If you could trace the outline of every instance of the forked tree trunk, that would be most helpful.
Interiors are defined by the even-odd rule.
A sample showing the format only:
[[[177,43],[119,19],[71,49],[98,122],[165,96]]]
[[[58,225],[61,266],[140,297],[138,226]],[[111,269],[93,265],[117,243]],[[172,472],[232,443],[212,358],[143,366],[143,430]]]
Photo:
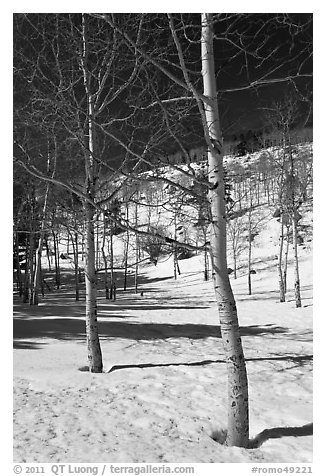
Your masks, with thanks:
[[[226,443],[230,446],[248,447],[249,438],[249,415],[247,374],[239,327],[236,305],[229,279],[227,268],[226,253],[226,221],[222,139],[219,121],[219,116],[215,78],[213,43],[213,28],[210,14],[202,14],[202,74],[206,99],[204,106],[210,141],[214,148],[208,148],[208,164],[210,188],[208,196],[210,205],[211,221],[211,232],[210,247],[212,266],[213,280],[218,307],[222,339],[226,360],[228,379],[228,427]]]

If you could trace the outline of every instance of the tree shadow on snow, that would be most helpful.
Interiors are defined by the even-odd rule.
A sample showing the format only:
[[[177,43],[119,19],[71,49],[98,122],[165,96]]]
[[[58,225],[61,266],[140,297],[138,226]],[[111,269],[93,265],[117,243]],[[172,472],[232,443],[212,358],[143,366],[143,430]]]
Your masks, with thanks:
[[[149,340],[173,338],[178,338],[201,339],[209,337],[221,338],[220,326],[216,325],[193,324],[189,323],[183,324],[159,323],[144,323],[133,321],[129,316],[128,321],[124,321],[122,316],[109,314],[111,315],[107,318],[100,319],[98,324],[100,339],[106,339],[119,338],[135,340]],[[52,318],[40,317],[34,318],[26,317],[14,317],[13,328],[13,333],[14,339],[49,338],[65,340],[78,339],[85,340],[85,323],[84,319],[70,318]],[[240,327],[240,332],[242,336],[255,336],[286,333],[289,329],[276,326],[267,325],[265,326],[248,326]]]
[[[267,301],[274,301],[279,302],[279,290],[271,290],[255,291],[253,283],[253,290],[251,296],[246,292],[240,293],[236,293],[236,301],[249,301],[247,300],[253,301],[258,300]],[[313,289],[311,285],[307,285],[305,286],[301,286],[300,290],[303,292]],[[308,300],[312,300],[312,295],[307,297],[301,297],[301,301]],[[295,302],[295,299],[287,299],[286,302]]]
[[[254,449],[261,447],[263,443],[264,443],[270,439],[276,439],[284,437],[293,437],[308,436],[313,435],[313,423],[311,423],[298,427],[278,427],[274,428],[266,429],[261,432],[254,438],[250,440],[249,444],[249,448]]]
[[[14,340],[13,344],[13,348],[16,349],[22,349],[26,350],[27,349],[32,350],[36,350],[41,348],[43,346],[36,342],[35,342],[19,340]]]
[[[113,365],[108,371],[107,374],[118,370],[135,369],[149,368],[168,367],[174,367],[183,366],[192,367],[203,366],[212,364],[225,363],[225,359],[206,359],[206,360],[190,362],[157,363],[146,363]],[[246,362],[253,361],[279,361],[298,362],[300,366],[312,360],[313,355],[279,355],[277,356],[267,357],[251,358],[247,358]]]

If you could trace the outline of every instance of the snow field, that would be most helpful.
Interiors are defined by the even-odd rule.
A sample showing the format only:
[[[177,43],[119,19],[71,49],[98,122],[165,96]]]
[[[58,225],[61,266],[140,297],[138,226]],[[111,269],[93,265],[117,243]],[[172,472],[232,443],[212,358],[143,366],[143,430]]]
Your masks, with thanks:
[[[39,310],[18,307],[16,318],[24,320],[25,328],[18,327],[14,360],[15,392],[15,437],[14,460],[18,462],[203,462],[289,462],[304,463],[312,460],[312,436],[288,437],[267,440],[259,449],[229,448],[211,439],[212,432],[223,434],[227,424],[226,403],[226,375],[212,283],[203,281],[200,256],[180,262],[181,275],[175,283],[173,277],[173,265],[170,260],[143,269],[143,297],[135,296],[132,292],[122,293],[114,303],[99,299],[99,324],[105,372],[99,375],[80,371],[86,364],[87,358],[84,334],[75,330],[83,325],[83,302],[75,304],[70,296],[60,295],[61,307],[51,306],[52,295],[45,298]],[[306,253],[301,258],[301,276],[303,292],[303,307],[297,310],[289,292],[288,303],[277,303],[277,275],[267,266],[253,277],[253,297],[246,296],[246,276],[232,281],[237,303],[249,378],[251,438],[266,428],[302,426],[312,421],[311,330],[312,326],[311,255]],[[41,321],[45,322],[42,330],[35,334]]]

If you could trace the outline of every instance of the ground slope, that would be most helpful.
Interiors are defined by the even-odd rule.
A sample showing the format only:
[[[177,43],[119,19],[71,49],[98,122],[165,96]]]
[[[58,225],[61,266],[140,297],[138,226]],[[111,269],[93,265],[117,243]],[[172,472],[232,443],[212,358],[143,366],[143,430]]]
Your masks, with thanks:
[[[75,303],[72,291],[68,285],[58,292],[49,293],[37,308],[21,304],[15,297],[14,332],[14,462],[205,462],[312,462],[312,439],[310,427],[301,427],[312,422],[312,259],[310,250],[301,251],[301,276],[303,307],[296,310],[292,292],[288,294],[286,303],[278,303],[277,278],[273,256],[267,257],[255,263],[257,274],[253,276],[253,296],[247,296],[246,276],[232,281],[237,303],[249,378],[251,438],[266,429],[273,429],[275,438],[266,440],[258,449],[228,448],[210,438],[213,432],[223,438],[226,422],[226,375],[216,307],[211,282],[203,282],[203,257],[197,256],[180,262],[181,275],[176,282],[173,278],[173,265],[170,260],[143,269],[141,287],[144,296],[118,291],[117,302],[108,302],[100,294],[99,317],[102,349],[106,373],[98,375],[82,371],[86,363],[86,352],[83,315],[84,302]]]

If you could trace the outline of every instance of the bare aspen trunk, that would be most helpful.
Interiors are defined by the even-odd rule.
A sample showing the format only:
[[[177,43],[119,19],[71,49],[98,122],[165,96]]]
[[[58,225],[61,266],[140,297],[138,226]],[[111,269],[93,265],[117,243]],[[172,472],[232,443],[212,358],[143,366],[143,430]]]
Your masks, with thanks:
[[[102,252],[102,256],[104,264],[104,282],[105,294],[105,298],[108,299],[110,298],[109,291],[108,280],[108,276],[107,257],[105,252],[106,234],[106,220],[105,213],[103,213],[103,233],[101,250]]]
[[[102,356],[98,333],[97,310],[97,282],[95,256],[94,208],[87,200],[85,204],[86,226],[86,250],[85,257],[86,261],[85,266],[86,302],[86,334],[88,351],[89,371],[96,373],[101,373],[103,369]],[[93,150],[92,129],[91,119],[92,113],[91,105],[90,103],[89,124],[89,147],[90,153],[86,160],[86,192],[89,198],[93,200],[94,195],[93,159],[91,155]]]
[[[281,213],[281,218],[280,216],[281,224],[279,242],[279,251],[278,264],[279,286],[280,302],[285,302],[285,290],[283,274],[283,256],[284,234],[284,220],[283,213]]]
[[[252,268],[251,270],[252,252],[252,243],[253,239],[252,232],[252,211],[253,207],[252,188],[252,184],[250,178],[249,179],[249,194],[250,200],[248,218],[248,295],[252,295],[252,280],[251,276]]]
[[[86,291],[86,334],[88,351],[89,371],[96,373],[101,373],[103,369],[102,356],[98,332],[97,311],[97,284],[96,267],[94,217],[95,211],[93,205],[89,202],[94,202],[95,196],[95,188],[96,178],[94,158],[94,112],[93,97],[90,90],[90,76],[87,67],[87,46],[85,16],[82,14],[82,40],[83,46],[82,65],[84,80],[84,84],[87,100],[87,120],[88,118],[86,141],[87,150],[85,152],[85,170],[86,174],[85,189],[86,194],[90,201],[85,200],[84,204],[86,221],[85,225],[86,231],[85,277]]]
[[[39,293],[40,278],[41,272],[41,262],[43,243],[43,233],[41,232],[36,253],[36,261],[34,274],[33,289],[31,301],[32,306],[33,305],[38,305],[38,301],[39,301],[38,297]]]
[[[286,246],[284,258],[284,262],[283,279],[284,289],[285,295],[287,292],[287,274],[288,262],[289,244],[289,225],[287,225],[286,238]]]
[[[204,255],[204,280],[207,281],[209,280],[209,267],[208,254],[206,249],[205,248]],[[206,243],[206,235],[205,238],[204,242]]]
[[[138,235],[136,232],[135,239],[135,278],[134,282],[135,292],[136,294],[138,291],[138,271],[139,251],[139,244]],[[138,207],[136,202],[135,207],[135,229],[137,229],[138,225]]]
[[[81,251],[82,254],[81,255],[82,261],[85,261],[85,223],[83,223],[82,228],[83,228],[82,232],[82,236]]]
[[[180,273],[178,269],[177,251],[177,247],[176,243],[174,243],[173,248],[173,254],[174,272],[174,277],[175,281],[177,278],[177,274],[181,274]],[[174,238],[175,242],[177,238],[177,214],[175,209],[174,211]]]
[[[34,240],[35,242],[34,231],[34,207],[31,212],[30,227],[31,233],[30,231],[29,244],[29,254],[28,271],[29,279],[28,277],[29,293],[29,304],[32,305],[33,303],[33,289],[34,265],[34,259],[35,245]]]
[[[237,279],[237,256],[235,250],[233,253],[233,258],[234,274],[234,279]]]
[[[32,299],[32,305],[38,305],[38,300],[39,288],[41,276],[41,262],[42,254],[44,239],[44,231],[47,208],[47,205],[50,186],[47,182],[46,190],[43,207],[41,225],[40,233],[37,250],[36,251],[36,260],[34,278],[33,290]]]
[[[98,373],[102,372],[103,367],[102,360],[102,356],[98,334],[97,311],[97,281],[95,263],[95,247],[94,226],[93,219],[94,211],[91,205],[87,203],[85,206],[86,216],[86,261],[85,272],[86,294],[86,332],[88,352],[89,370],[92,372]]]
[[[114,257],[113,238],[113,225],[114,227],[113,221],[111,221],[110,226],[110,294],[109,298],[112,299],[114,298],[115,278],[114,273]]]
[[[210,186],[208,196],[210,205],[211,223],[210,249],[212,265],[213,281],[218,307],[222,339],[226,360],[228,379],[228,429],[226,442],[230,446],[248,447],[249,437],[249,415],[247,374],[239,327],[236,304],[228,276],[226,256],[226,221],[222,139],[219,121],[219,116],[215,78],[214,56],[213,49],[213,28],[210,14],[202,14],[202,74],[206,99],[204,104],[206,121],[208,128],[210,143],[213,147],[208,147],[208,174]]]
[[[16,259],[16,263],[17,273],[16,278],[17,288],[20,298],[23,294],[23,289],[22,276],[20,263],[19,256],[19,234],[17,231],[15,234],[15,243]]]
[[[127,287],[127,279],[128,263],[129,243],[129,230],[127,227],[126,236],[125,248],[124,252],[125,254],[124,267],[125,265],[124,272],[124,291],[126,291]],[[129,222],[129,210],[128,203],[126,203],[126,220],[128,224]]]
[[[75,290],[75,301],[79,301],[79,274],[78,253],[78,236],[77,231],[73,236],[71,232],[68,229],[68,237],[70,237],[71,242],[73,251],[74,269]]]
[[[28,240],[26,236],[25,243],[25,268],[24,279],[23,298],[23,302],[27,304],[29,297],[29,265],[28,267],[29,259],[29,252],[30,254],[29,247],[29,238]]]
[[[49,247],[48,240],[47,236],[45,236],[45,240],[46,252],[48,263],[48,270],[51,271],[51,260]]]
[[[59,258],[58,241],[57,234],[52,230],[53,239],[54,247],[54,251],[55,271],[55,277],[57,289],[61,288],[60,287],[60,271]]]
[[[297,308],[302,306],[301,300],[300,283],[299,269],[298,250],[298,244],[297,237],[298,233],[297,226],[298,221],[297,216],[296,191],[296,181],[294,163],[294,156],[292,150],[291,144],[291,140],[289,138],[290,162],[290,170],[291,202],[292,226],[293,256],[294,254],[294,290],[296,306]]]
[[[248,237],[248,278],[247,276],[248,282],[248,295],[251,295],[252,293],[251,274],[251,261],[252,253],[251,228],[251,207],[249,212],[249,216]]]
[[[75,233],[75,240],[72,239],[72,242],[74,250],[74,256],[75,276],[75,300],[79,302],[80,294],[80,290],[79,269],[79,254],[78,237],[78,233]]]
[[[99,215],[97,215],[96,222],[96,228],[95,226],[96,232],[96,269],[98,269],[101,267],[100,260],[100,249],[99,230]]]
[[[299,268],[298,254],[297,233],[297,221],[295,217],[295,216],[292,217],[293,238],[293,242],[294,264],[295,267],[294,272],[294,289],[296,306],[297,308],[302,306],[301,299],[300,285]]]

